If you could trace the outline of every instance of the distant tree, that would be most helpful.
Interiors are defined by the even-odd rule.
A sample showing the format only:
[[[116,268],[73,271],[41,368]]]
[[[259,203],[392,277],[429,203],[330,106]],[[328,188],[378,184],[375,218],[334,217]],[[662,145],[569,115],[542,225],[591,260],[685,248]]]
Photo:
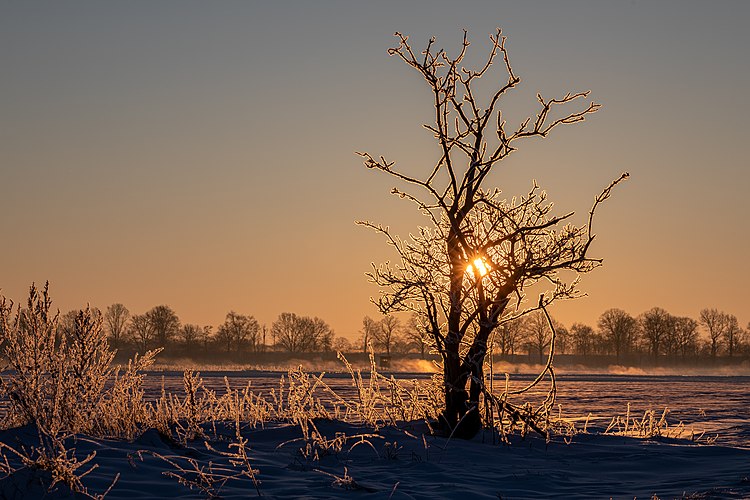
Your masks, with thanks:
[[[310,331],[309,336],[311,340],[310,345],[310,351],[330,352],[332,350],[333,340],[335,336],[333,329],[322,319],[317,317],[310,318],[306,317],[303,319],[310,324],[308,327]]]
[[[391,348],[397,336],[400,329],[400,320],[394,316],[385,315],[378,323],[378,327],[373,330],[375,345],[382,349],[384,349],[387,355],[391,355]]]
[[[513,320],[504,322],[499,325],[496,330],[495,343],[499,348],[502,355],[515,355],[518,348],[522,342],[526,331],[525,322],[528,317],[522,316]]]
[[[168,305],[159,305],[148,311],[146,315],[152,327],[157,347],[166,347],[178,334],[180,327],[180,322],[176,313]]]
[[[352,343],[347,338],[343,337],[336,337],[333,342],[333,349],[339,352],[343,353],[347,353],[352,351]]]
[[[155,331],[152,322],[146,313],[141,315],[133,315],[130,320],[129,328],[130,334],[135,341],[140,352],[144,353],[153,346],[155,338]]]
[[[280,348],[291,353],[327,351],[332,348],[334,333],[328,324],[322,319],[299,316],[293,313],[281,313],[277,319],[272,325],[271,329]]]
[[[281,313],[271,326],[272,331],[279,347],[289,352],[302,352],[306,350],[307,344],[307,339],[305,339],[305,332],[302,323],[302,319],[293,313]]]
[[[375,342],[377,331],[380,327],[379,322],[368,316],[365,316],[362,322],[363,324],[361,332],[362,340],[362,353],[368,353],[369,345]]]
[[[622,354],[628,354],[632,348],[637,330],[637,321],[628,313],[620,309],[609,309],[602,313],[598,321],[598,326],[599,330],[606,339],[614,351],[618,362]]]
[[[261,326],[257,320],[253,316],[249,316],[251,324],[251,328],[249,334],[247,338],[247,346],[251,352],[258,352],[262,350],[264,343],[264,333],[265,325]]]
[[[529,314],[525,323],[526,337],[529,348],[538,354],[538,358],[540,363],[544,362],[544,356],[545,350],[549,347],[552,333],[545,315],[540,311]]]
[[[698,328],[698,322],[692,318],[686,317],[675,317],[673,323],[674,338],[676,345],[676,352],[679,352],[683,359],[691,354],[695,354],[697,350]]]
[[[65,338],[69,336],[74,331],[75,327],[75,322],[79,312],[78,310],[71,310],[63,314],[58,317],[57,326],[57,334],[58,338]]]
[[[571,341],[574,352],[576,354],[584,356],[591,354],[594,341],[594,332],[593,328],[582,323],[575,323],[570,327],[571,337]]]
[[[727,351],[727,355],[731,358],[737,353],[740,346],[743,335],[743,331],[739,325],[738,320],[736,316],[727,314],[726,317],[726,325],[723,334],[723,338]]]
[[[198,338],[198,342],[201,346],[204,354],[208,353],[209,346],[213,339],[212,330],[212,326],[204,326],[199,334]]]
[[[704,327],[708,337],[710,348],[710,354],[712,358],[716,358],[722,339],[725,335],[729,319],[727,314],[714,308],[707,308],[700,311],[699,323]]]
[[[231,330],[228,328],[222,328],[220,325],[216,333],[216,342],[221,345],[227,354],[232,353],[233,343],[233,338]]]
[[[120,349],[126,340],[127,327],[130,316],[129,310],[122,303],[116,303],[109,306],[104,314],[104,322],[108,335],[108,339],[111,346],[115,349]]]
[[[641,327],[643,334],[648,346],[649,352],[657,359],[663,349],[663,345],[672,328],[672,316],[665,310],[657,306],[642,314],[640,319]]]
[[[260,338],[261,345],[260,350],[263,352],[265,352],[267,348],[267,337],[268,329],[267,327],[264,323],[261,327],[261,331]]]
[[[256,319],[252,316],[247,316],[231,311],[226,316],[224,323],[218,327],[217,334],[218,339],[225,345],[227,352],[234,351],[238,353],[246,350],[249,345],[252,350],[257,350],[260,326]]]
[[[571,334],[569,330],[561,323],[553,319],[553,323],[555,328],[556,334],[555,349],[557,353],[564,354],[568,353],[572,346],[571,338]]]
[[[419,352],[422,359],[424,359],[426,348],[430,345],[429,330],[417,313],[412,313],[402,329],[402,334],[406,342]]]
[[[180,329],[179,338],[185,349],[186,354],[191,355],[195,353],[196,349],[199,345],[201,337],[205,328],[194,324],[185,324]]]

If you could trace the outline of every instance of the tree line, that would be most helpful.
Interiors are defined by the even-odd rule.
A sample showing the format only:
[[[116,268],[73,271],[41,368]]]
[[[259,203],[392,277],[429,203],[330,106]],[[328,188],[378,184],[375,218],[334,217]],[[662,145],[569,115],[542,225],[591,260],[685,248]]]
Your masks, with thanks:
[[[603,311],[594,327],[577,321],[568,327],[553,321],[557,335],[555,347],[557,353],[586,356],[591,355],[612,355],[619,361],[636,357],[650,357],[657,360],[662,358],[676,360],[725,357],[750,357],[750,324],[744,329],[740,326],[736,316],[714,308],[701,309],[698,319],[673,315],[661,307],[654,307],[636,317],[621,309],[614,308]],[[495,346],[497,353],[507,355],[523,353],[537,353],[541,359],[549,348],[551,333],[548,323],[540,313],[534,313],[500,325],[496,331]]]
[[[335,332],[322,318],[305,316],[287,312],[281,313],[269,328],[251,315],[244,315],[231,310],[226,314],[224,322],[216,327],[196,324],[182,323],[174,310],[166,305],[159,305],[141,314],[133,314],[122,303],[114,303],[102,311],[94,308],[93,313],[101,318],[111,347],[118,350],[133,350],[141,352],[162,346],[168,355],[202,356],[206,355],[235,357],[252,353],[271,351],[281,351],[290,353],[325,352],[334,350]],[[58,328],[61,334],[74,330],[76,310],[61,315]]]
[[[100,315],[113,349],[144,351],[163,346],[169,355],[201,356],[208,354],[231,357],[269,351],[299,353],[340,351],[345,352],[367,352],[371,345],[376,352],[387,355],[419,354],[422,359],[435,352],[427,326],[420,323],[416,314],[406,317],[385,315],[377,319],[364,315],[358,340],[336,335],[324,319],[282,312],[269,327],[252,316],[231,311],[226,314],[224,322],[216,327],[182,323],[173,309],[166,305],[159,305],[141,314],[133,314],[122,304],[116,302],[102,311],[94,308],[94,314]],[[613,356],[617,362],[646,357],[680,360],[750,357],[750,323],[743,330],[736,316],[714,308],[702,309],[697,319],[672,315],[663,308],[655,307],[637,316],[617,308],[608,309],[600,315],[595,326],[577,322],[568,327],[553,319],[556,336],[556,353],[583,356]],[[500,324],[491,339],[492,354],[504,356],[525,355],[543,360],[548,353],[552,333],[542,313],[538,311]],[[78,311],[70,311],[60,316],[59,326],[62,334],[72,332]]]
[[[646,357],[679,360],[725,357],[731,358],[750,357],[750,323],[743,330],[736,316],[714,308],[702,309],[697,319],[672,315],[663,308],[655,307],[637,316],[617,308],[608,309],[600,315],[595,326],[577,322],[568,327],[553,319],[556,353],[583,356],[602,355],[611,356],[620,361]],[[384,354],[419,352],[423,358],[432,349],[427,327],[420,325],[417,315],[413,315],[404,322],[393,316],[384,316],[379,321],[365,315],[360,333],[361,348],[366,351],[368,343]],[[491,339],[492,353],[506,356],[525,355],[544,360],[548,353],[552,334],[549,324],[540,310],[500,324]]]

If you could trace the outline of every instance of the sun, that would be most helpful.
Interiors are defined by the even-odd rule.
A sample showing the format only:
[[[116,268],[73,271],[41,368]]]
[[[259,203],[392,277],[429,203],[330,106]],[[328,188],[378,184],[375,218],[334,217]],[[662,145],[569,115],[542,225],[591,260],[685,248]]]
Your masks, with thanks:
[[[487,275],[490,270],[490,268],[481,257],[477,257],[472,263],[468,265],[467,270],[474,275],[475,268],[479,275],[479,277],[483,277]]]

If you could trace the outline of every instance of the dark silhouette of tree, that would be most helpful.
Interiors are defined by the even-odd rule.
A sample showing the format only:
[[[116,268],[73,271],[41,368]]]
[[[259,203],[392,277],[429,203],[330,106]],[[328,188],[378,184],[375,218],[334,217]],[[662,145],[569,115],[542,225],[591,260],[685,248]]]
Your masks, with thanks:
[[[574,353],[580,355],[586,356],[591,354],[594,342],[595,342],[595,337],[593,328],[582,323],[575,323],[570,327],[571,335],[571,341]]]
[[[333,344],[334,332],[325,321],[317,317],[313,318],[297,315],[293,313],[281,313],[277,319],[272,325],[271,329],[274,334],[279,347],[286,351],[293,353],[324,351],[330,351]]]
[[[336,337],[333,342],[333,346],[332,346],[334,350],[343,353],[347,353],[352,351],[353,349],[352,343],[347,338],[343,337]]]
[[[569,330],[561,323],[553,319],[553,323],[555,328],[555,351],[561,354],[568,354],[572,344],[571,339],[571,334]]]
[[[154,345],[155,335],[154,327],[146,313],[141,315],[133,315],[130,320],[129,329],[130,334],[136,343],[138,348],[141,353],[144,353]]]
[[[673,323],[673,317],[665,310],[657,306],[642,314],[640,320],[641,328],[650,353],[656,360],[662,351],[664,342],[672,329]]]
[[[521,82],[511,68],[500,29],[490,37],[491,47],[485,64],[475,70],[464,67],[464,57],[470,44],[465,33],[461,50],[454,58],[436,47],[432,38],[423,52],[414,53],[407,37],[397,33],[399,45],[389,51],[419,73],[426,83],[435,109],[435,122],[424,127],[434,135],[440,154],[436,164],[420,176],[395,167],[395,163],[360,152],[368,168],[379,170],[420,191],[420,196],[395,188],[392,193],[414,202],[430,223],[405,242],[390,233],[387,227],[367,222],[360,222],[384,234],[400,255],[401,262],[394,267],[387,265],[376,267],[369,277],[383,289],[378,305],[383,313],[415,310],[427,317],[432,339],[443,363],[445,409],[440,420],[446,430],[462,437],[474,436],[481,426],[479,399],[485,393],[483,367],[491,333],[504,321],[526,311],[520,306],[527,288],[543,279],[553,285],[538,303],[541,308],[557,298],[577,296],[576,280],[568,281],[559,272],[586,273],[602,263],[587,256],[593,238],[592,223],[595,208],[609,196],[613,186],[628,176],[624,174],[608,186],[596,199],[586,226],[564,225],[574,214],[554,215],[545,195],[535,183],[527,195],[508,201],[500,197],[500,191],[482,188],[490,173],[526,139],[546,137],[557,126],[580,122],[600,107],[594,101],[559,117],[555,109],[587,99],[589,92],[572,93],[550,100],[538,94],[539,112],[516,127],[509,127],[497,108],[501,98]],[[501,55],[508,80],[482,104],[475,88]]]
[[[710,353],[712,358],[716,358],[723,337],[727,328],[729,319],[727,314],[714,308],[709,309],[707,308],[700,311],[699,323],[705,328],[710,344]]]
[[[698,327],[698,322],[692,318],[686,317],[675,317],[673,323],[673,325],[676,353],[677,351],[684,360],[688,355],[694,355],[697,351]]]
[[[115,349],[120,349],[126,340],[127,329],[128,321],[130,317],[130,312],[122,303],[116,303],[109,306],[104,314],[104,322],[108,335],[108,339],[111,346]]]
[[[379,322],[368,316],[365,316],[362,322],[363,324],[361,332],[362,340],[362,353],[368,353],[369,345],[375,342],[376,333],[380,327]]]
[[[430,343],[429,336],[429,330],[421,319],[417,313],[412,313],[402,331],[403,334],[407,342],[414,346],[419,353],[421,358],[425,359],[425,352]]]
[[[261,327],[260,342],[260,351],[265,352],[267,348],[267,337],[268,329],[267,327],[264,323]]]
[[[736,316],[727,314],[726,317],[726,326],[723,335],[724,342],[727,350],[727,354],[731,359],[735,354],[737,352],[740,345],[743,334],[741,327],[740,327]]]
[[[153,308],[146,313],[148,320],[151,324],[155,340],[157,347],[166,347],[178,334],[180,327],[180,322],[176,313],[168,305],[160,305]]]
[[[204,326],[198,336],[198,342],[201,346],[204,354],[208,353],[209,346],[213,339],[212,330],[212,326]]]
[[[71,310],[58,316],[57,325],[57,334],[58,338],[65,338],[70,335],[74,331],[75,327],[75,321],[79,311],[77,310]]]
[[[312,351],[331,352],[335,335],[334,332],[328,324],[323,319],[316,317],[312,318],[304,318],[309,322],[311,322],[311,337],[314,339],[312,345]]]
[[[185,324],[180,328],[179,337],[185,349],[186,355],[191,355],[195,354],[197,348],[200,344],[200,341],[204,328],[198,325],[192,324]]]
[[[522,316],[511,321],[507,321],[500,324],[496,330],[494,345],[498,346],[502,355],[515,355],[519,346],[520,346],[524,337],[525,329],[525,321],[527,318]]]
[[[602,313],[598,321],[598,328],[613,350],[618,361],[623,354],[627,354],[632,350],[637,332],[637,323],[636,319],[626,312],[620,309],[609,309]]]
[[[227,353],[233,351],[239,353],[246,350],[249,346],[253,352],[257,350],[258,341],[260,330],[260,326],[256,319],[252,316],[241,315],[231,310],[226,316],[224,323],[218,327],[217,334],[218,339],[226,348]]]
[[[536,352],[540,363],[544,363],[544,357],[545,351],[550,345],[552,334],[549,324],[544,314],[540,311],[528,315],[524,324],[525,330],[525,335],[530,351]]]
[[[377,327],[373,331],[375,345],[380,348],[385,350],[386,354],[390,356],[392,346],[400,329],[400,320],[393,316],[386,316],[377,322]]]

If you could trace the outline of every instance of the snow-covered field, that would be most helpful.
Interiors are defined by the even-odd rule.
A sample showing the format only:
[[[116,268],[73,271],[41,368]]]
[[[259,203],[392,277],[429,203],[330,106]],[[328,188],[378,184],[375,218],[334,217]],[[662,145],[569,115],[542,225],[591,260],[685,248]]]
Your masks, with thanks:
[[[538,437],[514,438],[511,445],[497,445],[478,437],[472,441],[448,440],[444,438],[413,438],[401,430],[387,428],[372,436],[351,439],[339,450],[314,462],[299,451],[301,432],[293,424],[242,431],[249,441],[248,452],[252,466],[256,468],[260,494],[267,498],[415,498],[422,499],[445,498],[651,498],[654,494],[661,498],[750,498],[750,450],[716,445],[706,446],[671,440],[640,440],[615,436],[577,435],[569,445],[557,440],[547,444]],[[228,458],[207,449],[200,440],[184,447],[165,441],[156,431],[149,431],[133,442],[79,439],[75,445],[81,456],[95,449],[98,468],[84,479],[91,493],[104,491],[116,475],[121,475],[106,498],[207,498],[196,486],[191,490],[163,472],[177,472],[177,466],[190,470],[189,457],[206,469],[212,462],[215,474],[214,492],[222,498],[245,498],[259,495],[250,477],[231,479],[221,486],[221,478],[234,474],[237,468],[230,466]],[[50,494],[29,471],[4,479],[0,484],[4,498],[64,498],[70,496],[62,486]],[[324,436],[371,434],[370,430],[338,422],[316,422]],[[212,447],[223,451],[234,436],[234,429],[220,429],[209,435]],[[2,439],[32,440],[36,437],[30,428],[3,433]],[[195,480],[195,474],[180,472],[187,480]]]
[[[378,430],[337,421],[313,420],[318,436],[306,425],[274,423],[255,428],[240,426],[252,474],[238,452],[235,424],[203,425],[205,436],[182,444],[151,429],[132,442],[74,437],[66,442],[80,460],[96,450],[91,463],[98,467],[82,479],[90,494],[103,493],[120,474],[106,498],[206,498],[213,494],[223,498],[246,498],[261,495],[268,498],[494,498],[653,498],[750,498],[750,458],[749,379],[744,377],[659,377],[573,375],[560,377],[558,402],[562,405],[561,415],[576,420],[580,432],[588,419],[586,433],[554,437],[550,443],[535,435],[512,436],[508,445],[495,442],[489,433],[468,441],[429,436],[424,424],[405,424]],[[48,493],[43,474],[23,468],[0,481],[1,498],[62,498],[72,496],[62,484]],[[638,421],[649,407],[660,417],[665,406],[669,406],[668,427],[662,427],[662,437],[643,439],[629,437],[615,428],[603,434],[614,415],[625,416],[630,401],[632,421]],[[245,385],[249,375],[259,393],[276,385],[276,375],[265,373],[203,373],[206,386],[223,387],[225,374],[232,384]],[[35,428],[27,427],[0,432],[0,441],[12,446],[39,442]],[[182,380],[176,374],[164,373],[164,377],[148,376],[147,396]],[[326,375],[329,384],[344,392],[350,387],[351,379]],[[697,442],[690,440],[705,431]]]

